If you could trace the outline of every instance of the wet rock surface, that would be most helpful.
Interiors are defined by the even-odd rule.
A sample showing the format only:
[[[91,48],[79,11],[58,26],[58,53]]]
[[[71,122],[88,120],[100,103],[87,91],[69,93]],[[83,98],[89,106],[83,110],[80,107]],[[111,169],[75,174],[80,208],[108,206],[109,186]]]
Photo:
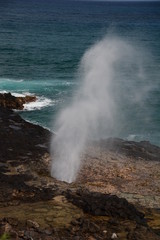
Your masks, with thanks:
[[[113,218],[117,218],[133,220],[141,224],[145,224],[144,214],[136,209],[133,204],[129,203],[126,199],[122,198],[118,198],[116,195],[104,194],[103,194],[99,192],[91,192],[84,189],[80,189],[79,191],[78,189],[74,195],[72,191],[67,191],[66,196],[74,205],[78,206],[83,209],[84,212],[89,213],[95,216],[112,216]]]
[[[160,167],[159,154],[160,149],[146,142],[141,143],[127,142],[120,139],[111,139],[93,143],[87,146],[86,152],[82,156],[83,165],[75,183],[69,184],[62,182],[50,177],[50,165],[49,144],[51,133],[47,130],[39,126],[26,122],[16,113],[11,110],[0,108],[0,213],[0,237],[4,234],[9,236],[9,239],[39,239],[48,240],[71,239],[80,240],[84,239],[88,240],[101,239],[126,239],[137,240],[150,239],[156,240],[160,239],[160,203],[159,199],[160,195],[159,186],[160,177],[159,172]]]
[[[0,106],[3,107],[10,109],[14,109],[21,110],[24,108],[24,104],[32,102],[35,102],[36,100],[36,96],[32,96],[28,95],[23,97],[16,97],[14,96],[10,93],[0,93]]]

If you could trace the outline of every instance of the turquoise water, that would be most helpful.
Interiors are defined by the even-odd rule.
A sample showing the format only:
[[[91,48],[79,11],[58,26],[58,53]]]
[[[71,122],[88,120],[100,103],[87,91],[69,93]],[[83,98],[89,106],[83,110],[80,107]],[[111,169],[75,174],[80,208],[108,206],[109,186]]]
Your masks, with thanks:
[[[80,80],[76,77],[79,64],[84,52],[96,42],[103,38],[107,33],[121,38],[133,45],[140,52],[144,55],[143,68],[145,75],[144,81],[141,83],[150,88],[142,104],[130,105],[124,97],[131,87],[135,92],[139,87],[134,77],[136,69],[130,69],[130,73],[124,66],[116,73],[119,86],[117,95],[122,95],[120,107],[121,112],[125,120],[120,122],[119,129],[114,136],[126,138],[132,140],[148,140],[160,146],[160,40],[160,2],[90,2],[71,1],[33,0],[2,0],[0,6],[0,91],[10,91],[15,94],[34,94],[39,98],[36,103],[26,106],[24,111],[19,112],[23,117],[28,120],[46,127],[51,128],[60,109],[70,101],[75,90],[80,84]],[[132,85],[129,81],[127,86],[122,84],[122,77],[132,79]]]

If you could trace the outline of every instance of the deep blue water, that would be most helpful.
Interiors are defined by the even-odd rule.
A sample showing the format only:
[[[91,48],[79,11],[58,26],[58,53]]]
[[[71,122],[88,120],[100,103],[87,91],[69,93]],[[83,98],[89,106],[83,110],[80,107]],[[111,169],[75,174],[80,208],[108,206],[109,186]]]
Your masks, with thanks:
[[[37,105],[28,106],[21,114],[24,118],[50,128],[60,108],[69,101],[75,88],[79,83],[76,74],[80,60],[86,50],[93,44],[105,36],[108,32],[126,40],[146,53],[149,59],[145,60],[144,69],[147,75],[147,84],[152,85],[153,89],[149,91],[145,106],[146,107],[133,109],[125,104],[123,108],[123,114],[127,116],[121,125],[117,137],[127,138],[137,140],[148,140],[160,146],[160,2],[102,2],[98,1],[90,2],[84,1],[24,0],[1,0],[0,7],[0,91],[10,91],[14,93],[30,93],[36,94],[39,98]],[[143,119],[147,112],[148,119]]]

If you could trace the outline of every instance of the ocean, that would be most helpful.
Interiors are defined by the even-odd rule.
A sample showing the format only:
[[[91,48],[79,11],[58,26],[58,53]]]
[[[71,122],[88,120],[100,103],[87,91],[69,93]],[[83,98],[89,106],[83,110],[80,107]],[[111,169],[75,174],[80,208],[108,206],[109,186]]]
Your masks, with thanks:
[[[103,137],[119,137],[130,140],[139,141],[145,140],[160,146],[160,2],[148,1],[139,2],[85,1],[49,0],[1,0],[0,7],[0,92],[10,92],[14,95],[21,96],[28,94],[33,94],[37,96],[37,101],[26,105],[23,111],[17,111],[24,119],[50,129],[56,132],[55,121],[60,110],[71,103],[74,95],[81,84],[82,78],[79,77],[81,68],[81,60],[85,52],[102,39],[119,39],[135,49],[136,55],[130,62],[130,58],[118,60],[118,67],[114,65],[114,84],[112,84],[112,90],[115,95],[116,108],[118,109],[116,131],[104,134]],[[142,81],[136,81],[139,74]],[[129,101],[133,98],[136,101]],[[139,94],[138,98],[135,93]]]

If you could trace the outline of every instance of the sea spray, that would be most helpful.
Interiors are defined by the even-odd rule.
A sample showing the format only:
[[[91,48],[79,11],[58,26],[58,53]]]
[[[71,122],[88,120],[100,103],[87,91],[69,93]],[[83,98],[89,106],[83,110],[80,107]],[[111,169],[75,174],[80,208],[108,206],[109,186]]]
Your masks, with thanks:
[[[136,79],[144,79],[142,68],[140,62],[141,60],[134,48],[126,42],[116,37],[106,37],[87,50],[82,59],[78,70],[79,80],[81,83],[74,96],[72,102],[59,113],[54,128],[56,129],[56,133],[53,137],[51,145],[51,152],[52,158],[51,175],[59,180],[65,181],[70,183],[75,180],[78,171],[80,167],[81,159],[81,154],[85,148],[87,141],[96,137],[98,138],[110,136],[120,127],[120,122],[117,121],[119,113],[121,97],[123,98],[119,92],[120,85],[124,84],[124,88],[127,89],[125,85],[126,84],[126,80],[121,72],[121,68],[124,68],[125,72],[128,71],[128,79],[130,79],[130,72],[136,76]],[[131,95],[125,99],[131,102],[138,101],[142,91],[141,87],[139,85],[139,90],[136,91],[128,89],[124,94]],[[134,85],[135,83],[130,84]]]

